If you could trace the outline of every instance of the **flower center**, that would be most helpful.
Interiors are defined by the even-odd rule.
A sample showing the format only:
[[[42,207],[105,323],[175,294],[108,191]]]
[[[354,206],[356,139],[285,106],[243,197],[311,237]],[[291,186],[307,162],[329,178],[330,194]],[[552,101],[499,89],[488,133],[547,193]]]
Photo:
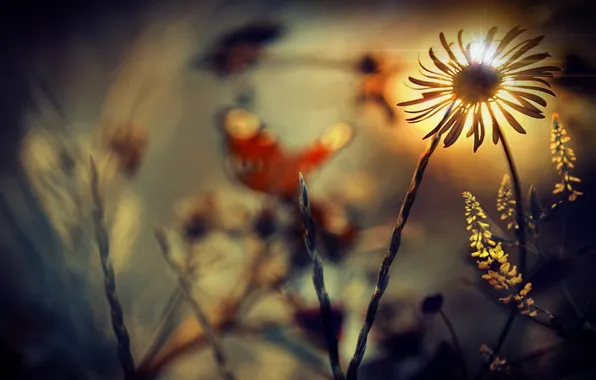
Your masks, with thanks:
[[[503,80],[503,75],[495,68],[489,65],[480,63],[473,63],[453,76],[453,87],[456,97],[464,102],[473,104],[487,101],[494,96],[495,96]]]

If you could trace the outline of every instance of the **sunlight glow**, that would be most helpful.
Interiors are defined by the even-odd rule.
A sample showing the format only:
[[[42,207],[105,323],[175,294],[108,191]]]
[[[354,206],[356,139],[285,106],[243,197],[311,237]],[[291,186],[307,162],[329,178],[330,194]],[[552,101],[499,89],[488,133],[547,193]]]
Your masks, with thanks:
[[[470,54],[471,58],[474,62],[487,64],[495,67],[499,67],[503,63],[503,59],[497,59],[495,55],[497,47],[493,42],[485,51],[483,42],[475,41],[470,44]]]

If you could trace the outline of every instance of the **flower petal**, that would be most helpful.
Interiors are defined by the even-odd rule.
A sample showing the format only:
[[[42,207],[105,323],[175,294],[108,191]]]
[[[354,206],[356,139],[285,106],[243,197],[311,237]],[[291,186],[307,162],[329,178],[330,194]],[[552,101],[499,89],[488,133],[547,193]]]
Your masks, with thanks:
[[[420,113],[435,109],[435,107],[443,103],[447,103],[450,99],[451,101],[451,97],[448,98],[443,100],[436,104],[434,104],[430,106],[427,108],[419,110],[404,110],[404,112],[409,113],[415,114],[416,113]]]
[[[429,101],[428,99],[423,98],[419,98],[414,100],[402,102],[397,104],[397,106],[401,107],[405,107],[420,104]]]
[[[494,56],[496,59],[506,47],[517,37],[521,34],[527,30],[525,29],[521,29],[520,25],[513,28],[503,37],[495,52]]]
[[[426,110],[425,113],[405,120],[410,123],[415,123],[420,122],[424,120],[426,120],[435,115],[440,111],[445,108],[446,105],[450,102],[452,102],[452,98],[449,98],[437,104],[432,106],[431,108]]]
[[[444,147],[446,148],[451,146],[457,141],[461,134],[465,125],[467,113],[467,111],[464,107],[463,111],[458,114],[456,121],[450,131],[447,135],[444,141]]]
[[[526,134],[526,132],[519,122],[506,110],[504,108],[500,102],[496,102],[497,106],[510,125],[512,126],[514,130],[521,134]]]
[[[511,94],[520,104],[522,107],[526,108],[531,112],[533,112],[537,114],[542,114],[542,111],[527,100],[519,96],[520,95]]]
[[[488,32],[486,37],[482,45],[482,51],[480,57],[481,57],[481,61],[484,61],[484,59],[491,45],[495,35],[497,31],[497,27],[492,27]]]
[[[458,33],[458,43],[461,51],[469,65],[472,62],[471,57],[468,51],[467,52],[465,48],[464,50],[463,42],[462,38],[463,30],[460,30]]]
[[[514,62],[518,59],[524,54],[535,47],[544,39],[544,35],[532,39],[526,40],[517,45],[511,49],[505,54],[503,55],[503,59],[510,54],[512,54],[502,66],[507,66]]]
[[[555,93],[548,89],[536,86],[532,86],[520,85],[515,84],[510,86],[504,86],[506,87],[510,87],[519,89],[523,89],[537,91],[542,92],[548,94],[552,96],[556,96]],[[508,91],[510,90],[505,89]]]
[[[527,99],[536,103],[544,107],[547,105],[546,101],[539,96],[537,95],[522,91],[509,90],[506,92],[508,92],[513,95],[517,98],[518,96]]]
[[[506,75],[513,76],[526,76],[526,75],[530,76],[539,77],[547,77],[549,78],[555,76],[552,72],[556,71],[560,71],[560,68],[553,66],[545,66],[541,67],[529,69],[514,72],[510,72]]]
[[[418,63],[420,67],[428,74],[423,74],[424,75],[430,77],[428,78],[432,78],[432,77],[428,75],[429,74],[436,76],[440,78],[444,78],[442,80],[450,81],[451,79],[451,77],[445,74],[439,73],[431,70],[427,68],[421,63],[420,58],[418,55]]]
[[[491,104],[487,104],[487,108],[489,112],[491,118],[492,124],[492,132],[493,142],[495,145],[498,144],[500,136],[499,131],[500,133],[500,126],[494,114],[494,112],[491,106]]]
[[[438,133],[442,135],[452,128],[454,124],[458,121],[465,109],[466,108],[462,105],[463,106],[458,107],[458,109],[453,111],[452,113],[452,117],[450,118],[448,122],[444,123],[442,127],[439,131]]]
[[[472,124],[466,136],[467,137],[474,136],[474,152],[476,152],[483,142],[485,134],[485,130],[482,118],[481,109],[481,105],[477,104],[474,108],[472,115],[473,119]]]
[[[501,67],[502,72],[507,72],[515,70],[534,64],[543,60],[551,56],[547,53],[541,53],[539,54],[535,54]]]
[[[446,74],[451,75],[453,74],[453,71],[449,69],[449,67],[438,59],[434,53],[432,48],[429,49],[429,54],[434,63],[437,68]]]
[[[407,78],[413,83],[418,85],[427,87],[432,88],[449,88],[452,86],[449,84],[445,84],[436,82],[426,81],[411,77]]]
[[[453,122],[455,118],[454,117],[462,106],[463,105],[459,104],[453,108],[446,111],[445,115],[435,128],[428,133],[422,139],[426,139],[432,136],[441,130],[447,123],[451,123]]]
[[[486,131],[484,121],[481,113],[482,109],[483,108],[479,107],[477,113],[474,114],[477,118],[479,124],[478,127],[479,137],[476,133],[475,135],[474,152],[478,151],[477,150],[482,144],[484,140]]]
[[[538,119],[542,119],[546,117],[541,113],[537,113],[527,108],[509,101],[500,97],[496,98],[504,104],[525,115],[534,118]]]
[[[459,61],[453,52],[450,47],[452,45],[447,43],[444,33],[441,32],[439,36],[440,38],[441,43],[444,49],[445,49],[451,60],[460,70],[464,67]]]
[[[550,88],[551,86],[546,80],[529,75],[516,75],[514,76],[509,76],[505,78],[506,81],[523,82],[538,82],[543,84]]]

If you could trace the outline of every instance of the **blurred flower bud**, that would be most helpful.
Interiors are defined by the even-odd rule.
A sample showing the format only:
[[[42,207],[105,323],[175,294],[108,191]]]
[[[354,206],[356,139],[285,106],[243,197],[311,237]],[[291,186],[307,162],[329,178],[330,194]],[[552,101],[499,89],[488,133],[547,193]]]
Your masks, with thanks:
[[[254,230],[260,238],[266,239],[272,236],[276,232],[277,228],[277,222],[274,211],[268,208],[264,208],[259,214],[256,219],[254,223]]]
[[[428,296],[422,301],[421,306],[421,312],[424,314],[433,314],[438,313],[441,309],[443,305],[444,299],[442,293],[438,293],[433,295]]]

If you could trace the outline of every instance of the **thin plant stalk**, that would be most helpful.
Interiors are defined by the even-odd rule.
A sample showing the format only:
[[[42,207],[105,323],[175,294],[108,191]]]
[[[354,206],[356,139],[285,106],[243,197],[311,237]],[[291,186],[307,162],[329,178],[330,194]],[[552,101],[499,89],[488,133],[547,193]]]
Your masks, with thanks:
[[[145,363],[150,362],[164,345],[175,326],[174,320],[179,309],[180,303],[183,299],[182,293],[179,287],[177,285],[176,287],[170,296],[162,313],[157,331],[151,341],[147,350],[140,361],[140,367]]]
[[[444,311],[440,308],[439,313],[441,318],[447,327],[451,336],[454,346],[458,353],[461,362],[461,366],[462,378],[466,380],[468,379],[467,367],[463,350],[460,342],[454,327],[452,323]]]
[[[560,280],[560,286],[563,294],[567,301],[571,306],[575,313],[582,321],[580,327],[586,326],[590,330],[594,331],[596,330],[593,325],[586,320],[584,320],[584,313],[574,299],[564,278]],[[567,210],[565,210],[563,217],[562,225],[560,249],[559,253],[560,259],[564,259],[566,248],[566,240],[568,219]]]
[[[499,339],[493,351],[493,357],[498,355],[498,353],[501,349],[512,327],[518,312],[517,307],[513,305],[511,307],[511,312],[509,313],[507,321],[499,337]],[[491,362],[485,362],[481,368],[478,374],[475,378],[475,380],[481,380],[484,376],[489,368]]]
[[[493,126],[496,130],[499,136],[507,162],[509,167],[515,200],[516,222],[518,228],[515,230],[518,243],[519,268],[519,272],[522,276],[526,273],[527,260],[526,237],[526,227],[521,188],[521,184],[517,168],[515,164],[509,144],[499,125],[495,123]],[[493,350],[494,355],[498,355],[508,336],[518,313],[518,309],[512,306],[509,316],[502,330],[497,343]],[[491,363],[485,363],[481,369],[476,379],[482,379],[488,368]]]
[[[120,303],[117,298],[116,293],[115,276],[110,255],[110,243],[104,219],[104,208],[99,189],[99,179],[97,169],[94,160],[90,156],[91,180],[91,191],[94,204],[93,217],[96,239],[102,267],[104,279],[104,287],[105,293],[110,309],[112,326],[118,345],[118,356],[125,380],[133,380],[135,377],[135,366],[130,347],[130,338],[124,321],[123,312]]]
[[[299,200],[301,212],[306,231],[304,236],[305,246],[313,264],[313,282],[317,295],[320,306],[320,314],[322,322],[323,331],[327,346],[332,373],[335,380],[344,380],[345,376],[341,368],[339,356],[338,339],[334,332],[330,299],[325,287],[323,266],[319,255],[315,247],[315,238],[316,234],[314,221],[311,212],[307,188],[302,173],[299,174],[300,190],[300,196]]]
[[[375,290],[369,303],[364,322],[359,335],[355,352],[348,367],[347,376],[347,380],[356,380],[358,376],[358,370],[364,356],[366,350],[368,335],[374,323],[381,298],[388,285],[390,275],[389,273],[391,265],[395,258],[399,250],[401,243],[401,235],[411,211],[415,202],[417,193],[430,158],[438,146],[441,139],[441,135],[437,133],[433,137],[427,148],[421,156],[413,176],[410,187],[406,195],[403,203],[395,226],[394,227],[388,251],[386,253],[381,264]],[[448,117],[455,103],[454,101],[445,113],[442,122]]]
[[[527,265],[526,232],[526,226],[524,209],[523,204],[523,198],[521,188],[521,183],[516,165],[515,164],[509,144],[499,125],[496,124],[492,126],[497,130],[509,168],[515,200],[516,223],[518,227],[515,231],[518,242],[519,268],[520,274],[525,274]]]
[[[227,360],[221,343],[216,334],[215,330],[208,320],[206,315],[192,293],[192,285],[187,274],[171,258],[169,245],[165,235],[165,231],[161,228],[156,228],[155,235],[163,255],[167,263],[176,274],[179,281],[179,286],[186,300],[191,307],[196,318],[203,329],[205,337],[213,349],[214,357],[222,378],[228,380],[234,380],[234,376],[227,366]]]

